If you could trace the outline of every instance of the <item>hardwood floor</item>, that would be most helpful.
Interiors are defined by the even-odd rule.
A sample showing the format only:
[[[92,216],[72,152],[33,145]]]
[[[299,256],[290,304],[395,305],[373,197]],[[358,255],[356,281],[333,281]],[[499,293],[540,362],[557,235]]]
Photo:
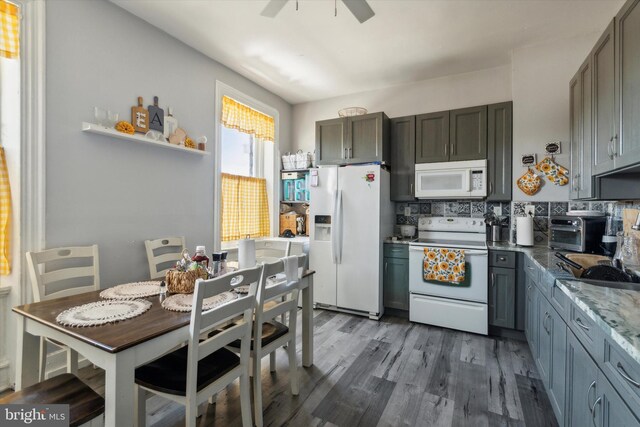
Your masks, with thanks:
[[[270,426],[557,426],[550,405],[526,343],[499,338],[487,337],[412,323],[397,317],[386,317],[379,321],[333,312],[319,310],[315,312],[315,365],[311,368],[300,368],[300,394],[296,397],[291,396],[288,381],[288,364],[285,352],[279,349],[276,373],[269,373],[268,358],[262,360],[264,423]],[[239,390],[236,382],[217,396],[216,405],[202,405],[200,426],[240,426]],[[147,403],[147,425],[156,427],[183,426],[185,412],[181,406],[154,396]],[[99,393],[104,391],[103,371],[89,367],[80,370],[80,377]]]

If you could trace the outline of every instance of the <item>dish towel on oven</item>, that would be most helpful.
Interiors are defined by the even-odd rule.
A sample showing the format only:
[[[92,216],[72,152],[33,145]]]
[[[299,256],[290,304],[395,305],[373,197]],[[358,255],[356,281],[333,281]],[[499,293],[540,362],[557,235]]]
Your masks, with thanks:
[[[458,285],[465,281],[465,251],[461,249],[454,249],[434,248],[426,247],[424,250],[423,273],[423,279],[426,281],[438,281],[447,283],[453,285]]]

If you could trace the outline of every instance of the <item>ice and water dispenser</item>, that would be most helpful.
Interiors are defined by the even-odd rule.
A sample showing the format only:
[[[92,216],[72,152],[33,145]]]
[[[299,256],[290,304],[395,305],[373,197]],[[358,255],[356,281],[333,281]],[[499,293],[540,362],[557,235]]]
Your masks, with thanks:
[[[314,228],[315,235],[314,239],[317,241],[331,241],[331,215],[315,215],[314,220]]]

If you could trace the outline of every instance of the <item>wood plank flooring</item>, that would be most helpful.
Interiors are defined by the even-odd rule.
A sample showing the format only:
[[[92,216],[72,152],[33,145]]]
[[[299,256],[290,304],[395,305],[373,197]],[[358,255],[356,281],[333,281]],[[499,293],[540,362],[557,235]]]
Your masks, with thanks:
[[[288,364],[285,351],[278,350],[277,373],[269,373],[268,358],[264,359],[262,372],[264,420],[266,426],[519,426],[557,426],[550,405],[526,343],[498,338],[488,337],[412,323],[397,317],[385,317],[380,322],[345,314],[319,310],[315,314],[315,365],[311,368],[299,368],[300,394],[296,397],[291,396],[288,381]],[[217,396],[216,405],[202,405],[200,426],[241,426],[238,382]],[[147,425],[158,427],[183,426],[185,412],[181,406],[154,396],[147,403]],[[85,367],[80,373],[81,378],[101,394],[104,390],[103,371]]]

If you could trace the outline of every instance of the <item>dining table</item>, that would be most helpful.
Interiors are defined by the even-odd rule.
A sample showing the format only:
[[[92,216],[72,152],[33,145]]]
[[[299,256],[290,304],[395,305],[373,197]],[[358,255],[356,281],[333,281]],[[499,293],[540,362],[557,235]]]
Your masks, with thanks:
[[[38,382],[40,337],[46,337],[66,345],[105,371],[105,425],[113,427],[132,426],[134,421],[135,369],[184,344],[189,338],[190,312],[179,312],[166,310],[161,305],[162,297],[158,295],[145,298],[152,303],[148,311],[134,318],[98,326],[80,327],[64,326],[55,321],[58,314],[70,308],[101,300],[100,290],[13,307],[13,312],[19,315],[17,340],[16,391]],[[302,365],[307,368],[313,365],[313,270],[305,270],[300,281],[302,315]]]

